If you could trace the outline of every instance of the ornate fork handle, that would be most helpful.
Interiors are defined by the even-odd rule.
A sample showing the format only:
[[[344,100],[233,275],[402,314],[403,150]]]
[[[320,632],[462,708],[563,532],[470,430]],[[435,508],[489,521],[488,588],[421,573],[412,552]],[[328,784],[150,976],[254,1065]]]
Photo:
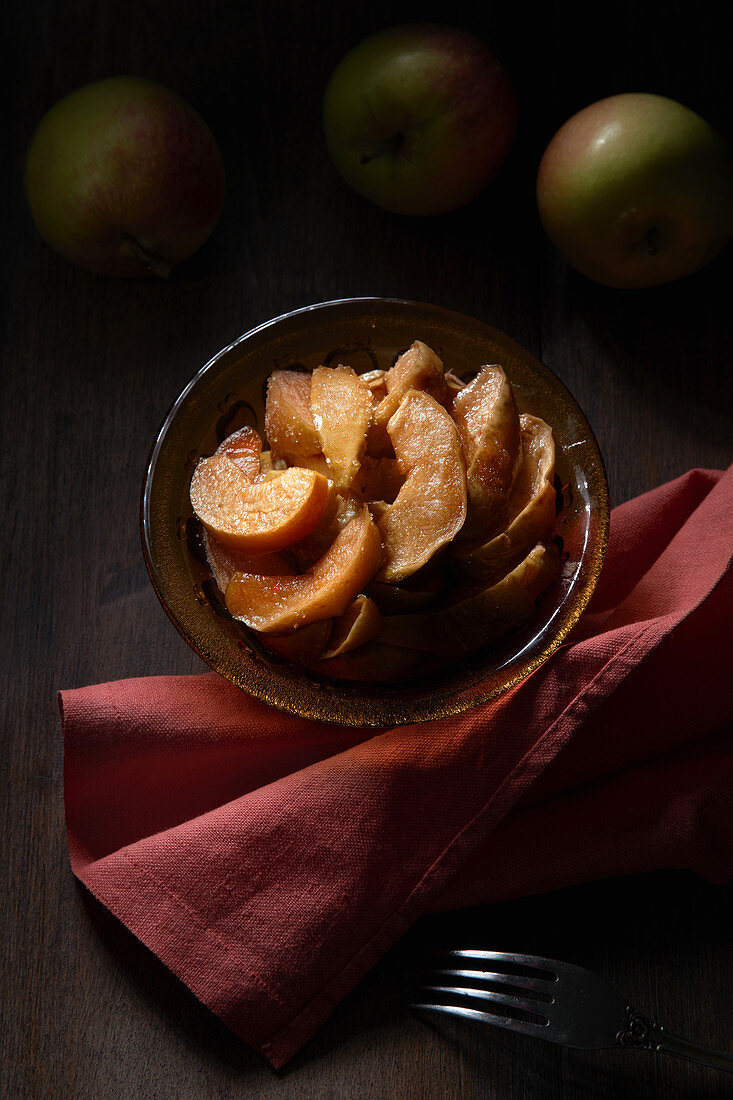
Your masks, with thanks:
[[[667,1032],[665,1028],[628,1005],[625,1024],[619,1031],[616,1038],[619,1045],[635,1049],[669,1053],[682,1058],[715,1068],[733,1071],[733,1055],[714,1049]]]

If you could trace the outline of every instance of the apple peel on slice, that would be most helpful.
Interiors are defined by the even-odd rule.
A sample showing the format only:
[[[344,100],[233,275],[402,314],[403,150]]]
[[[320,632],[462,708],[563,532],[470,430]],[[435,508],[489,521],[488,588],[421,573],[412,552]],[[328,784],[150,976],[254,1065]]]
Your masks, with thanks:
[[[265,646],[280,656],[303,665],[309,665],[314,661],[319,659],[329,641],[332,630],[332,623],[330,619],[322,619],[305,625],[290,633],[281,635],[263,634],[258,635]]]
[[[373,400],[371,391],[351,367],[340,365],[335,367],[318,366],[313,372],[311,381],[310,402],[314,425],[320,439],[322,451],[333,479],[339,487],[348,488],[359,471],[361,458],[366,447],[367,433],[371,423]]]
[[[194,511],[206,529],[220,542],[228,548],[251,554],[256,554],[285,549],[304,538],[315,529],[325,509],[329,494],[328,481],[316,472],[295,467],[284,470],[278,476],[260,481],[252,481],[244,471],[225,454],[216,454],[197,463],[191,482],[190,497]]]
[[[236,573],[226,589],[226,604],[231,614],[255,630],[266,633],[284,633],[311,622],[341,615],[378,569],[382,558],[382,547],[379,532],[367,508],[363,505],[359,512],[339,533],[330,547],[314,566],[304,574],[278,577]]]
[[[394,584],[416,572],[453,539],[465,521],[467,504],[465,467],[458,431],[449,413],[428,393],[410,389],[398,409],[389,420],[388,431],[405,480],[393,504],[379,510],[378,524],[385,544],[385,563],[376,580]]]
[[[485,537],[498,531],[521,459],[519,418],[512,387],[500,365],[487,365],[482,367],[475,379],[456,393],[453,398],[452,413],[462,441],[467,467],[468,515],[461,537]]]
[[[536,543],[549,538],[555,528],[556,518],[556,495],[554,487],[555,461],[555,448],[552,430],[542,419],[523,413],[520,418],[522,462],[507,505],[507,524],[506,529],[487,542],[466,543],[460,542],[456,545],[455,557],[464,573],[488,583],[500,577],[521,560]]]
[[[518,566],[495,584],[461,600],[432,612],[384,617],[378,642],[415,649],[450,657],[473,651],[491,642],[520,625],[531,616],[537,598],[543,590],[556,580],[560,571],[560,555],[556,543],[538,543]]]
[[[269,575],[288,575],[295,572],[286,557],[281,552],[273,552],[256,555],[246,554],[223,545],[204,528],[203,541],[206,558],[212,574],[221,593],[225,593],[228,584],[235,572],[248,572]]]

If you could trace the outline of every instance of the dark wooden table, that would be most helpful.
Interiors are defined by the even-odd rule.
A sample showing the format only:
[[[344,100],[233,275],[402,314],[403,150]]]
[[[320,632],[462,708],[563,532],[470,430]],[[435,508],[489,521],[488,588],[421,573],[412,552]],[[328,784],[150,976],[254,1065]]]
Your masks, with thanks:
[[[730,1076],[650,1055],[578,1053],[457,1022],[429,1024],[403,1007],[397,947],[352,993],[310,1043],[279,1075],[237,1039],[75,883],[67,863],[56,689],[137,675],[203,670],[161,610],[146,576],[137,529],[138,496],[148,450],[164,413],[191,375],[218,349],[257,323],[308,302],[377,294],[426,300],[473,315],[511,334],[543,359],[572,389],[593,425],[606,460],[613,504],[696,467],[723,467],[731,462],[731,250],[693,278],[646,292],[617,292],[592,284],[567,269],[541,233],[534,204],[534,173],[544,145],[561,122],[587,103],[617,91],[650,89],[688,103],[733,138],[728,49],[711,4],[619,4],[590,13],[510,5],[471,15],[472,5],[291,3],[75,0],[56,5],[15,0],[7,8],[6,103],[12,105],[4,174],[2,476],[3,793],[3,955],[0,1092],[3,1097],[186,1100],[193,1097],[378,1098],[724,1097],[733,1091]],[[39,241],[22,201],[21,180],[25,148],[38,117],[61,95],[93,78],[124,72],[148,75],[176,89],[198,107],[218,137],[227,166],[228,196],[220,225],[209,243],[167,281],[118,281],[94,277],[72,267]],[[499,178],[477,202],[447,217],[417,221],[388,215],[350,193],[330,165],[319,128],[320,101],[327,77],[343,52],[367,33],[396,22],[427,17],[464,26],[482,34],[504,60],[517,86],[522,118],[516,144]],[[468,912],[433,917],[417,931],[464,939],[467,927],[497,947],[556,954],[592,967],[675,1030],[732,1047],[730,892],[678,871],[594,884]]]

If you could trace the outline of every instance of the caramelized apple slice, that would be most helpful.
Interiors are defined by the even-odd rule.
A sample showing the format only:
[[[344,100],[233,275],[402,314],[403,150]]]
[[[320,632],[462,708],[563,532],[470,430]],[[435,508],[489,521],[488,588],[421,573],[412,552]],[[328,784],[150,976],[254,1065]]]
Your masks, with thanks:
[[[328,481],[313,471],[294,468],[286,469],[276,477],[255,482],[225,454],[216,454],[197,463],[191,482],[190,497],[194,511],[206,529],[225,546],[249,554],[257,554],[284,549],[308,535],[317,525],[324,511],[328,497]]]
[[[280,635],[260,634],[260,639],[267,648],[271,649],[279,655],[298,663],[308,665],[319,659],[329,641],[332,628],[331,619],[323,619],[308,624],[288,634]]]
[[[267,575],[291,575],[294,571],[284,554],[273,552],[253,556],[226,547],[204,529],[203,536],[204,549],[209,567],[219,589],[223,593],[235,572],[249,572]]]
[[[414,573],[454,537],[463,525],[466,515],[466,476],[461,446],[456,427],[449,414],[435,399],[425,392],[410,389],[388,424],[388,431],[405,481],[394,502],[383,510],[378,522],[385,546],[385,564],[376,579],[394,584]]]
[[[360,461],[365,449],[368,429],[371,423],[373,398],[368,385],[360,379],[351,367],[340,365],[332,368],[320,366],[313,371],[310,395],[311,409],[315,426],[321,442],[321,448],[334,480],[339,487],[349,487],[359,470]]]
[[[351,493],[344,494],[331,487],[328,503],[320,522],[314,531],[291,549],[299,572],[305,572],[313,566],[329,548],[339,533],[360,511],[361,504]]]
[[[261,471],[262,441],[257,431],[249,426],[245,426],[227,437],[219,446],[215,453],[219,455],[225,455],[233,462],[242,469],[252,482]]]
[[[309,372],[290,370],[275,370],[268,380],[265,410],[265,433],[271,449],[277,455],[287,459],[291,464],[298,465],[300,459],[321,452],[320,438],[315,426],[310,404],[311,376]]]
[[[489,582],[499,577],[524,557],[535,543],[550,538],[554,530],[556,519],[556,496],[553,483],[555,468],[555,447],[551,428],[539,418],[522,413],[520,418],[522,461],[507,507],[507,525],[505,530],[487,542],[459,542],[456,547],[456,559],[466,573]]]
[[[503,634],[517,627],[531,616],[537,596],[558,577],[560,568],[559,550],[554,543],[538,543],[518,566],[494,585],[462,600],[431,612],[385,617],[378,640],[382,643],[426,651],[447,656],[469,652],[495,640]]]
[[[443,363],[433,350],[417,339],[408,350],[398,357],[394,365],[384,375],[383,384],[387,392],[374,409],[374,425],[369,438],[369,452],[376,456],[389,454],[389,441],[387,433],[387,424],[410,389],[422,390],[434,397],[442,405],[446,398],[446,392]]]
[[[393,503],[405,480],[405,475],[396,459],[387,457],[375,458],[367,455],[363,458],[358,475],[351,488],[356,492],[366,501],[384,501],[388,503]]]
[[[289,577],[271,577],[238,573],[233,576],[226,590],[226,603],[231,614],[256,630],[268,633],[283,633],[311,622],[340,615],[374,574],[381,563],[382,551],[380,536],[367,508],[363,506],[359,513],[346,525],[320,560],[305,574]]]
[[[460,434],[466,460],[468,495],[468,515],[461,537],[481,537],[485,539],[499,530],[521,458],[519,419],[512,388],[502,368],[497,365],[483,366],[475,379],[453,396],[452,413]]]
[[[364,594],[359,594],[342,615],[333,621],[333,627],[327,650],[322,653],[323,659],[332,659],[357,648],[376,637],[381,627],[381,615],[375,603]]]
[[[392,683],[410,678],[425,662],[425,654],[412,649],[370,641],[356,649],[327,660],[321,660],[311,666],[313,670],[325,676],[339,680],[388,682]]]

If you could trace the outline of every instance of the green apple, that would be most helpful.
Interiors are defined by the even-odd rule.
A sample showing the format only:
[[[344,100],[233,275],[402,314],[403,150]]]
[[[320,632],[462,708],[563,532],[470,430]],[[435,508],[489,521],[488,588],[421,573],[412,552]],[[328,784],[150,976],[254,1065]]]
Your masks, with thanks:
[[[694,111],[669,98],[647,93],[624,93],[595,102],[568,120],[550,141],[539,165],[536,189],[539,214],[547,235],[569,264],[594,281],[611,287],[636,288],[664,284],[699,270],[721,251],[733,234],[733,154],[721,135]]]
[[[516,130],[517,108],[513,87],[505,70],[484,43],[464,30],[435,24],[410,24],[387,29],[364,40],[343,58],[331,76],[324,96],[323,123],[328,149],[335,166],[350,186],[374,204],[396,213],[410,215],[435,215],[461,207],[478,195],[494,177],[509,151]]]
[[[173,266],[196,251],[208,237],[219,217],[224,195],[224,170],[217,142],[199,115],[180,96],[150,80],[134,77],[112,77],[82,86],[55,104],[42,119],[31,142],[27,156],[24,181],[27,200],[38,231],[48,244],[75,264],[98,273],[121,276],[134,276],[149,273],[167,275]]]

